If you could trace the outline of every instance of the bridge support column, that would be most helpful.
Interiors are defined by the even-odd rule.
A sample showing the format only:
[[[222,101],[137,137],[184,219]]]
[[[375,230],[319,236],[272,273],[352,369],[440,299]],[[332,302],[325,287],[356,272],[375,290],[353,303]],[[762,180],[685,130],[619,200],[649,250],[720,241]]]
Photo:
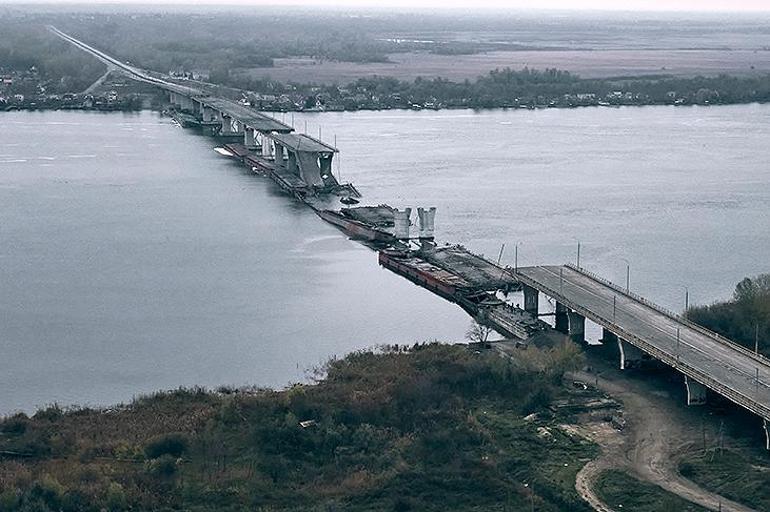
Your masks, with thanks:
[[[706,403],[707,399],[706,387],[702,384],[685,376],[685,382],[687,393],[687,406],[696,405],[702,405]]]
[[[585,317],[574,311],[568,311],[569,327],[569,335],[572,340],[579,343],[585,343]]]
[[[763,427],[766,439],[766,448],[769,452],[770,450],[770,424],[767,419],[763,419]]]
[[[169,102],[172,106],[176,106],[177,104],[177,96],[175,93],[171,92],[169,94]]]
[[[252,148],[256,147],[255,136],[254,130],[245,126],[244,133],[244,145],[248,148]]]
[[[641,366],[643,353],[640,349],[624,340],[616,337],[620,355],[620,369],[623,370]]]
[[[274,163],[277,168],[285,168],[284,155],[284,149],[282,145],[274,141]]]
[[[213,122],[216,118],[215,110],[207,106],[203,105],[202,108],[202,115],[203,121],[208,123]]]
[[[300,171],[298,160],[296,152],[292,151],[287,151],[287,164],[289,172],[303,178]],[[307,183],[312,183],[311,181]]]
[[[261,133],[260,142],[261,150],[261,154],[263,158],[269,158],[272,154],[272,147],[271,149],[272,144],[271,140],[265,133]]]
[[[555,330],[564,334],[569,334],[569,319],[567,307],[557,301],[555,304]]]
[[[529,313],[533,315],[537,316],[539,311],[539,291],[535,288],[522,284],[522,288],[524,297],[524,310]]]
[[[232,119],[220,112],[220,117],[222,125],[220,130],[220,134],[225,135],[229,135],[233,133],[232,128]]]

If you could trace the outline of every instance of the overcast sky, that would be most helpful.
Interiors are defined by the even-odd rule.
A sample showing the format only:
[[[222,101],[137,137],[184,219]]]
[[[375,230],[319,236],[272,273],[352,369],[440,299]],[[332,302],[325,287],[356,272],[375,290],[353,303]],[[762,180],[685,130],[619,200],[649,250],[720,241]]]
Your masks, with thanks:
[[[217,5],[270,5],[283,6],[306,5],[323,5],[327,6],[377,8],[384,9],[396,7],[431,8],[451,8],[474,9],[478,8],[497,9],[531,9],[604,10],[675,11],[770,11],[770,0],[201,0],[0,0],[0,4],[5,3],[49,3],[53,4],[72,3],[86,4],[93,3],[148,4],[200,5],[204,4]]]

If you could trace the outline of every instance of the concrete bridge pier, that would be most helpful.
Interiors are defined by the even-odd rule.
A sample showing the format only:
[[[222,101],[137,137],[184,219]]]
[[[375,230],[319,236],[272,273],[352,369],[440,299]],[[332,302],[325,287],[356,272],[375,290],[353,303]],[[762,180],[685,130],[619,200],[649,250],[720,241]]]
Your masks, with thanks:
[[[426,240],[433,240],[435,231],[435,218],[436,208],[432,207],[428,208],[418,207],[417,214],[418,212],[419,226],[419,238]]]
[[[296,153],[292,151],[287,151],[287,157],[286,161],[289,172],[298,176],[303,177],[299,167]]]
[[[394,237],[400,240],[408,240],[410,237],[410,226],[411,208],[406,208],[402,211],[394,208]]]
[[[277,142],[273,141],[274,151],[274,163],[277,168],[285,168],[284,157],[284,147]]]
[[[169,102],[172,106],[176,107],[179,103],[178,97],[176,93],[172,92],[169,92]]]
[[[524,299],[524,310],[529,313],[533,315],[537,316],[539,311],[539,291],[536,289],[522,283],[522,288]]]
[[[232,126],[232,118],[228,117],[224,113],[220,112],[219,116],[222,124],[220,131],[220,135],[230,135],[233,133]]]
[[[255,132],[252,128],[245,127],[244,132],[244,146],[251,149],[256,147]]]
[[[567,307],[557,301],[555,304],[555,330],[564,334],[569,334],[569,319]]]
[[[567,311],[568,319],[569,323],[568,332],[570,338],[577,343],[585,343],[585,317],[574,311]]]
[[[264,133],[260,132],[260,142],[261,156],[266,159],[272,157],[272,142],[270,138]]]
[[[192,100],[189,98],[185,96],[181,95],[179,95],[179,101],[181,110],[189,112],[193,110]]]
[[[215,122],[216,118],[216,111],[212,108],[201,104],[201,110],[202,120],[207,123]]]
[[[643,353],[640,349],[624,340],[616,337],[620,355],[620,369],[624,370],[641,366],[643,358]]]
[[[192,103],[192,111],[195,116],[199,118],[204,114],[200,111],[203,109],[203,103],[202,103],[194,98],[189,98]]]
[[[685,382],[687,393],[687,406],[698,405],[704,405],[707,401],[706,387],[702,384],[686,376],[685,377]]]

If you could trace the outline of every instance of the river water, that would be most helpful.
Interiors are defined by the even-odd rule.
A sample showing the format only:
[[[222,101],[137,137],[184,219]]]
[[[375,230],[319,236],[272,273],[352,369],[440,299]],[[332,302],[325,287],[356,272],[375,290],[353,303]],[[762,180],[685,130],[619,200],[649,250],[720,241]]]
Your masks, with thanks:
[[[0,125],[0,413],[33,409],[49,403],[100,405],[129,400],[137,394],[182,386],[252,385],[281,386],[307,378],[307,370],[336,355],[382,343],[462,340],[470,320],[460,309],[378,267],[375,253],[353,242],[281,193],[270,183],[214,152],[215,141],[183,130],[154,113],[3,112]],[[694,303],[726,298],[741,277],[768,271],[770,240],[770,106],[751,105],[705,108],[663,107],[526,111],[359,112],[294,115],[295,126],[339,144],[341,178],[354,182],[368,202],[407,206],[437,206],[437,236],[495,257],[505,242],[504,262],[512,265],[517,242],[519,265],[573,261],[580,240],[582,265],[622,284],[630,263],[631,288],[666,306],[681,310],[686,286]]]

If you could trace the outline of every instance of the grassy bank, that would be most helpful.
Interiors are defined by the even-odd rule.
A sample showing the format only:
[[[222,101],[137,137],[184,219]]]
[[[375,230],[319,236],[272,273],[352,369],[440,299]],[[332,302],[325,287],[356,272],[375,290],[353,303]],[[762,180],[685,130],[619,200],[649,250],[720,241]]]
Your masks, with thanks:
[[[223,391],[181,390],[139,399],[130,405],[101,410],[87,409],[64,411],[53,406],[28,418],[21,414],[0,422],[0,511],[188,510],[192,511],[251,510],[527,510],[534,504],[537,511],[588,510],[574,490],[574,474],[595,452],[594,445],[551,428],[547,437],[541,429],[571,420],[549,412],[548,403],[570,392],[561,384],[561,375],[575,355],[554,350],[546,365],[515,365],[491,353],[477,354],[463,347],[429,345],[410,350],[356,353],[328,365],[326,377],[314,385],[296,386],[284,391],[258,390]],[[540,412],[537,422],[523,420],[531,412]]]
[[[695,505],[664,490],[656,485],[640,481],[624,472],[616,470],[610,470],[602,473],[597,480],[596,487],[597,494],[607,505],[616,510],[627,510],[635,512],[708,512],[705,508]]]
[[[754,456],[743,451],[714,449],[703,452],[701,451],[689,454],[681,460],[679,468],[681,474],[705,488],[757,510],[770,510],[770,464],[765,454]]]

